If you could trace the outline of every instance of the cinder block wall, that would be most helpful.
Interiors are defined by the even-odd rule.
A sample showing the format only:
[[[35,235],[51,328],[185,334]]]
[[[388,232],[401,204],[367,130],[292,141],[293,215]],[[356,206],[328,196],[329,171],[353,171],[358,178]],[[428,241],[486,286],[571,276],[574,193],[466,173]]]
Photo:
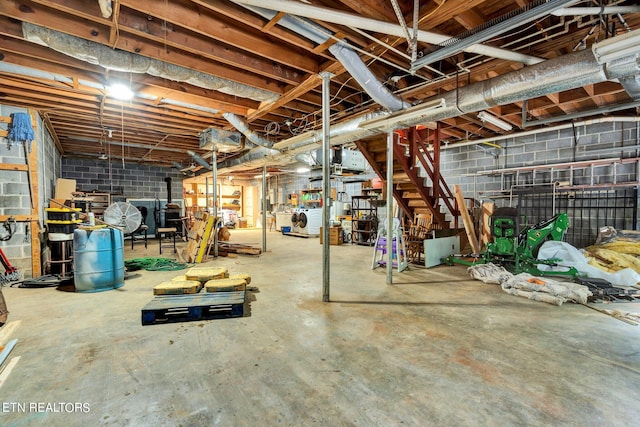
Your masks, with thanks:
[[[518,182],[508,178],[501,182],[500,176],[484,176],[477,173],[493,170],[560,163],[585,161],[614,158],[631,158],[638,157],[638,123],[622,122],[607,122],[545,132],[496,142],[503,149],[498,149],[482,144],[444,150],[441,155],[441,171],[448,185],[459,184],[465,196],[480,199],[490,198],[497,190],[508,189],[514,184],[526,184],[550,182],[551,178],[549,170],[536,172],[535,181],[532,173],[522,173]],[[574,173],[574,185],[586,185],[591,183],[592,175],[594,184],[604,184],[613,182],[614,166],[577,169]],[[616,182],[638,181],[638,165],[633,163],[615,165]],[[569,174],[565,171],[554,171],[553,181],[569,181]]]
[[[183,199],[182,173],[174,168],[125,163],[124,168],[121,162],[112,161],[110,166],[108,161],[73,158],[64,158],[62,162],[62,178],[76,179],[78,191],[109,193],[113,195],[120,195],[130,199],[167,199],[167,188],[164,180],[167,176],[172,178],[171,189],[172,201],[181,204]]]
[[[38,170],[38,180],[32,184],[38,188],[38,214],[40,229],[40,241],[44,236],[44,228],[45,210],[52,195],[54,184],[60,173],[60,155],[51,136],[46,129],[38,115],[36,128],[34,129],[35,141],[31,143],[31,150],[37,150],[38,165],[30,165]],[[0,215],[29,215],[31,211],[31,202],[29,182],[26,171],[0,171]],[[31,260],[31,240],[33,231],[28,222],[17,222],[16,227],[16,232],[10,240],[0,242],[0,246],[8,258],[11,264],[23,272],[25,277],[32,277]],[[7,139],[3,138],[0,142],[0,162],[7,164],[26,164],[24,145],[9,144]],[[8,116],[17,112],[27,113],[26,109],[9,106],[0,105],[0,116]],[[44,259],[48,255],[45,246],[41,245],[41,252]],[[0,227],[0,237],[8,234],[4,227]],[[5,123],[0,123],[0,128],[6,130],[9,126]]]

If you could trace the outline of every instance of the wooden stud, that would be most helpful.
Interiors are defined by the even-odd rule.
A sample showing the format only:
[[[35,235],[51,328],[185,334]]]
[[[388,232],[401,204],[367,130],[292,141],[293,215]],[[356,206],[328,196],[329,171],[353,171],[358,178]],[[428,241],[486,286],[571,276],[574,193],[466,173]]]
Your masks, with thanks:
[[[462,217],[465,230],[472,250],[474,254],[480,254],[480,247],[475,232],[475,228],[466,206],[465,200],[459,185],[454,185],[454,191],[456,200]]]

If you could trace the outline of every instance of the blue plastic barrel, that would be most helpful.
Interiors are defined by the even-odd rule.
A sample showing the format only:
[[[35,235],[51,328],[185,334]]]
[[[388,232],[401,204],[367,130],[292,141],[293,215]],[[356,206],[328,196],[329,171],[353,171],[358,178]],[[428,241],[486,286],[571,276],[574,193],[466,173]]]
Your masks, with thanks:
[[[118,288],[124,285],[124,238],[121,230],[110,228],[102,228],[98,229],[74,229],[74,276],[75,288],[77,292],[96,292]]]

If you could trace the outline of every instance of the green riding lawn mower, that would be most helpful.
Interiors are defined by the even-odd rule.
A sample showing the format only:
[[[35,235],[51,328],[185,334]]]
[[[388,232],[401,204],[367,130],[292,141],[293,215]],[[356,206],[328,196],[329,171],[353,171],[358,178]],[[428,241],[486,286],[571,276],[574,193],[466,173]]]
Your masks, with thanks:
[[[459,264],[470,266],[479,264],[492,263],[500,265],[515,274],[525,272],[535,276],[569,276],[576,280],[581,274],[573,267],[564,266],[563,271],[551,270],[540,270],[539,265],[558,267],[563,260],[551,259],[542,260],[537,258],[539,248],[547,240],[561,241],[569,226],[569,221],[566,213],[560,213],[549,219],[534,225],[527,226],[520,230],[517,208],[502,207],[496,209],[490,219],[490,227],[492,242],[487,243],[484,252],[467,256],[453,255],[441,260],[448,265]]]

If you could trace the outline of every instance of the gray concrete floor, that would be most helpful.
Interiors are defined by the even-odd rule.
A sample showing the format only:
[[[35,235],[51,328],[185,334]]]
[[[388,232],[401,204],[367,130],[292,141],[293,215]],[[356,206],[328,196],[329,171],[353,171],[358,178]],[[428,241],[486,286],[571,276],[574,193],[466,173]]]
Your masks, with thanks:
[[[62,292],[53,288],[35,289],[3,288],[10,312],[9,321],[22,321],[12,336],[20,340],[10,357],[22,356],[0,390],[2,404],[1,426],[226,426],[317,425],[398,426],[405,425],[462,426],[549,425],[560,426],[632,426],[640,420],[640,329],[579,305],[553,306],[508,295],[495,286],[469,280],[464,267],[411,268],[409,272],[394,273],[394,285],[386,285],[384,269],[370,270],[372,247],[346,245],[331,247],[331,303],[322,303],[321,245],[317,239],[304,239],[268,232],[268,252],[258,257],[218,258],[205,265],[225,266],[232,272],[249,272],[259,292],[254,292],[249,317],[142,326],[140,309],[152,299],[152,286],[181,272],[142,272],[117,290],[88,294]],[[261,244],[261,230],[234,230],[231,242]],[[126,246],[125,257],[158,256],[157,241],[146,250],[139,243],[134,253]],[[55,403],[85,403],[85,411],[67,412]],[[32,403],[52,404],[48,411],[29,411]],[[615,305],[621,309],[640,311],[638,304]],[[16,405],[27,404],[24,413]]]

